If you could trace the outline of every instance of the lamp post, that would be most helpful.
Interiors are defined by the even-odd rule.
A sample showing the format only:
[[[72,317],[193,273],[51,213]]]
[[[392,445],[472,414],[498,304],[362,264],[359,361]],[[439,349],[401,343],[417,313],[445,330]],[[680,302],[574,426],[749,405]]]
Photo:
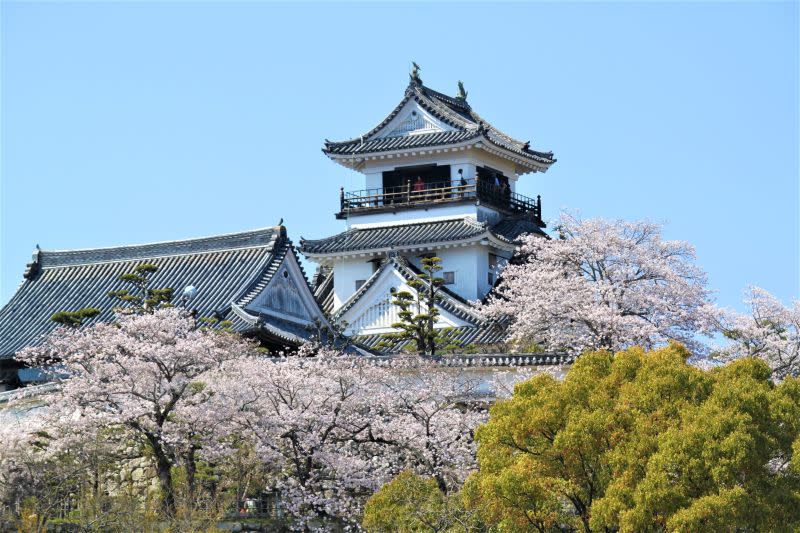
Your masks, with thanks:
[[[188,285],[183,289],[182,294],[180,300],[180,305],[184,310],[184,312],[191,316],[195,319],[195,329],[198,325],[197,315],[197,310],[187,311],[187,306],[188,302],[196,296],[199,290],[193,285]]]
[[[182,295],[180,301],[180,305],[185,309],[189,301],[197,294],[198,290],[195,286],[191,285],[187,285],[183,290]]]

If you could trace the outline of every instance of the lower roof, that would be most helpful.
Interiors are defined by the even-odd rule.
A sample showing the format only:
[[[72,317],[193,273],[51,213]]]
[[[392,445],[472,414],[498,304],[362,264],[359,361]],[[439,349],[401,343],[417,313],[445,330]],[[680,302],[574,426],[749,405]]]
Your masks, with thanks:
[[[333,255],[349,252],[378,251],[423,245],[435,245],[439,243],[463,243],[493,237],[502,243],[514,246],[523,234],[532,233],[545,236],[538,224],[530,219],[521,217],[506,217],[493,224],[478,222],[470,217],[456,219],[422,222],[413,222],[388,226],[378,226],[354,228],[330,237],[316,240],[300,240],[300,251],[307,256]]]
[[[257,324],[249,324],[232,316],[232,305],[245,305],[255,291],[266,285],[276,269],[277,265],[293,247],[283,226],[267,228],[225,235],[152,244],[83,250],[61,251],[36,250],[32,261],[26,270],[23,282],[7,304],[0,309],[0,359],[11,357],[22,348],[36,344],[59,326],[49,318],[58,311],[74,311],[89,307],[100,308],[101,314],[89,320],[87,324],[113,320],[115,307],[120,303],[107,296],[108,291],[131,288],[128,284],[119,280],[120,275],[132,272],[137,265],[145,263],[156,265],[159,269],[151,278],[151,288],[171,288],[175,291],[174,304],[179,306],[182,290],[190,284],[198,289],[195,297],[184,305],[201,316],[214,316],[221,320],[232,319],[236,330],[265,334],[290,343],[298,340],[298,331],[289,331],[282,323],[270,331],[270,320],[264,318]]]

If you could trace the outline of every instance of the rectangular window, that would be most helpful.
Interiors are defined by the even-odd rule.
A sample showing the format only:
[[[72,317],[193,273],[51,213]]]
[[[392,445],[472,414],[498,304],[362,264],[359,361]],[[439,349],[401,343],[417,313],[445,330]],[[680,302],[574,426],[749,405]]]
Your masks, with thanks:
[[[356,280],[355,283],[355,290],[357,291],[365,284],[366,280]]]
[[[455,272],[451,271],[447,271],[442,273],[442,277],[444,281],[443,285],[453,285],[455,282]]]

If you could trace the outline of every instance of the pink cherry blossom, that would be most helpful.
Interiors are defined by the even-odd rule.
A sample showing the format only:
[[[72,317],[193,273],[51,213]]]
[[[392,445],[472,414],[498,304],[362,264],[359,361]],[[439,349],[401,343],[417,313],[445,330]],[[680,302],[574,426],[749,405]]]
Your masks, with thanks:
[[[556,225],[559,237],[551,240],[531,235],[525,238],[517,261],[513,261],[504,271],[499,286],[483,308],[489,317],[508,321],[510,341],[538,343],[548,349],[578,354],[584,351],[600,349],[618,350],[633,345],[649,347],[675,339],[698,349],[696,334],[710,332],[713,325],[705,274],[694,264],[694,250],[687,242],[663,240],[660,225],[641,221],[582,220],[563,213]]]
[[[749,288],[746,302],[750,308],[750,314],[743,314],[728,310],[721,313],[720,328],[731,342],[716,355],[723,360],[751,356],[763,358],[773,370],[773,376],[780,380],[790,375],[795,376],[800,375],[800,301],[795,300],[789,308],[764,289],[754,286]]]

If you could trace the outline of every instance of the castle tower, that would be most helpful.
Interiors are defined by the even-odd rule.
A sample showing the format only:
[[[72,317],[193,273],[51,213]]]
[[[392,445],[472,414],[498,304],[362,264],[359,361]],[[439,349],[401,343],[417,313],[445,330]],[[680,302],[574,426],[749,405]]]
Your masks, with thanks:
[[[479,320],[466,302],[483,298],[493,286],[524,232],[544,235],[540,198],[529,198],[516,193],[518,180],[526,173],[545,172],[555,161],[552,152],[533,151],[528,142],[517,141],[485,121],[471,109],[461,81],[455,98],[423,86],[416,64],[403,98],[381,123],[357,138],[338,142],[325,141],[323,152],[335,162],[364,174],[364,189],[356,191],[341,191],[338,219],[347,219],[349,230],[320,240],[301,240],[301,253],[320,266],[315,294],[335,320],[347,324],[346,334],[366,336],[388,332],[397,319],[390,295],[397,290],[411,290],[405,283],[419,272],[422,257],[434,254],[442,259],[443,286],[440,327],[476,328]]]

